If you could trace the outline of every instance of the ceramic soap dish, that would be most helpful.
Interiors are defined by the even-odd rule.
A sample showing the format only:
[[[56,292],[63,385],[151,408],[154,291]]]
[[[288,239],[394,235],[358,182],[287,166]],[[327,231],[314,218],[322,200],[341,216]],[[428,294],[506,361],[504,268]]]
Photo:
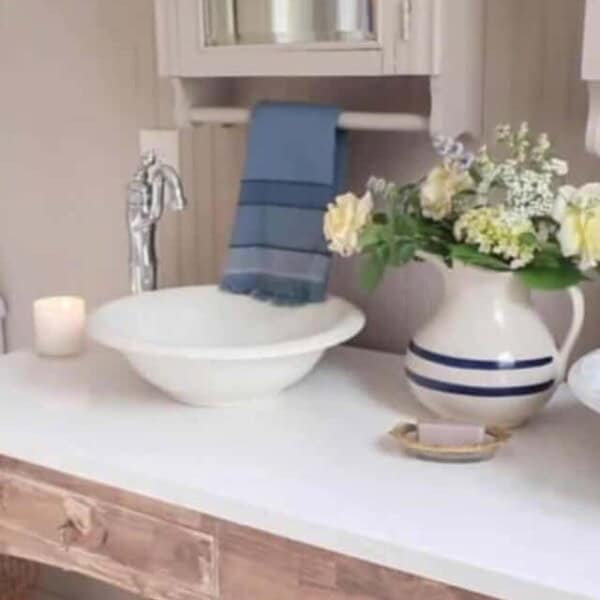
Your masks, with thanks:
[[[498,449],[512,437],[508,431],[498,427],[486,427],[481,443],[458,445],[444,445],[424,443],[419,440],[417,424],[404,423],[396,426],[389,432],[402,446],[406,453],[422,459],[443,462],[474,462],[487,460],[493,457]]]

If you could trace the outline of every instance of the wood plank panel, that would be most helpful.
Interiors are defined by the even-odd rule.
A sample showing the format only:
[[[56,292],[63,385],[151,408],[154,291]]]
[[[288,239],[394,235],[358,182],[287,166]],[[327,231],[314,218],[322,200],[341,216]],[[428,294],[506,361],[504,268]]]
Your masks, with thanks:
[[[83,572],[152,598],[207,596],[218,596],[218,552],[215,537],[207,533],[187,528],[113,504],[67,490],[16,475],[0,475],[0,523],[10,541],[16,534],[40,541],[51,555],[53,565],[57,561]]]
[[[221,529],[220,542],[222,550],[222,600],[484,600],[483,596],[365,562],[349,557],[339,555],[231,524],[224,524]]]
[[[10,459],[0,457],[1,481],[19,482],[18,488],[4,493],[4,511],[0,510],[0,551],[44,563],[79,572],[156,600],[211,600],[215,598],[222,600],[485,600],[481,595],[345,556],[205,515],[201,513]],[[120,554],[112,554],[109,561],[99,548],[104,548],[105,542],[93,535],[87,538],[91,546],[68,551],[56,540],[57,532],[47,524],[55,522],[64,508],[64,498],[97,509],[96,518],[121,547]],[[191,573],[184,568],[190,556],[188,546],[172,545],[172,539],[180,540],[190,536],[206,541],[205,552],[200,554],[204,565],[218,555],[218,588],[214,583],[217,577],[215,570],[210,572],[210,584],[193,592],[185,584]],[[168,551],[165,564],[170,565],[167,575],[152,562],[132,562],[131,556],[139,552],[138,540],[144,540],[143,546],[152,548],[179,547],[175,563]],[[32,504],[48,496],[61,498],[61,503],[50,502],[51,519],[46,509],[31,511]],[[164,549],[158,558],[164,559]]]

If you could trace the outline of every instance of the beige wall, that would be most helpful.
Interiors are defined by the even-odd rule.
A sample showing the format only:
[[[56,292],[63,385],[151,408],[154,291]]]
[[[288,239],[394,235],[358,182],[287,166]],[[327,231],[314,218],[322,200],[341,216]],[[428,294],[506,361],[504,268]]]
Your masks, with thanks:
[[[137,132],[140,127],[159,124],[168,110],[155,73],[152,3],[148,0],[0,0],[0,193],[2,212],[0,219],[0,291],[9,302],[8,338],[12,348],[29,344],[31,300],[43,294],[81,293],[93,304],[127,291],[126,231],[124,225],[124,186],[137,161]]]
[[[583,25],[585,0],[488,0],[487,45],[487,69],[485,82],[486,124],[489,131],[497,121],[517,121],[527,119],[536,128],[548,131],[554,140],[557,148],[571,163],[571,179],[576,183],[600,179],[600,159],[587,153],[584,148],[585,128],[587,113],[587,88],[580,78]],[[597,283],[584,286],[587,304],[587,316],[582,335],[575,351],[576,355],[600,345],[600,287]],[[568,303],[563,294],[540,294],[538,300],[544,314],[557,333],[565,331],[570,318]],[[493,51],[504,39],[508,39],[511,51],[506,57],[500,57]]]
[[[9,340],[13,348],[30,342],[30,303],[38,295],[70,292],[82,294],[93,304],[126,292],[126,233],[123,221],[124,186],[137,160],[137,129],[170,124],[170,105],[166,85],[155,77],[151,0],[0,0],[0,200],[3,210],[0,219],[0,290],[10,302]],[[488,0],[485,94],[487,130],[498,120],[530,120],[535,126],[549,130],[572,163],[575,180],[600,179],[600,160],[583,152],[583,136],[586,108],[585,88],[578,78],[584,0]],[[214,279],[221,261],[237,193],[237,176],[245,154],[243,129],[202,128],[195,133],[196,172],[196,235],[205,251],[192,262],[199,265],[196,280]],[[369,297],[357,287],[353,264],[337,262],[333,288],[363,305],[369,314],[369,325],[360,342],[367,346],[402,351],[411,334],[435,306],[440,290],[434,275],[421,265],[414,265],[389,277],[377,293]],[[245,103],[262,96],[337,101],[349,108],[428,111],[426,90],[415,80],[240,81],[231,88],[235,102]],[[355,133],[351,141],[351,185],[359,190],[370,172],[402,179],[420,174],[432,157],[426,135]],[[89,586],[75,575],[66,579],[52,575],[47,581],[48,589],[71,598],[108,598],[108,592],[101,585]],[[589,313],[580,351],[600,344],[600,288],[587,286]],[[564,330],[568,315],[567,305],[559,295],[546,296],[540,303],[557,334]],[[168,265],[175,261],[174,245],[163,242],[162,261]],[[496,51],[507,38],[512,49],[508,56]]]

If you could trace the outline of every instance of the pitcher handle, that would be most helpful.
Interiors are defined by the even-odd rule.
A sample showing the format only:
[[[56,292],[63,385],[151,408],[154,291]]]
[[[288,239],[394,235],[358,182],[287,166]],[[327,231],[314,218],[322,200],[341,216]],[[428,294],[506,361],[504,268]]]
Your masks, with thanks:
[[[581,290],[578,286],[573,286],[567,289],[571,300],[573,314],[570,328],[564,341],[561,348],[559,350],[557,362],[557,380],[561,381],[564,377],[568,360],[575,343],[578,338],[582,328],[585,314],[585,301],[584,296]]]

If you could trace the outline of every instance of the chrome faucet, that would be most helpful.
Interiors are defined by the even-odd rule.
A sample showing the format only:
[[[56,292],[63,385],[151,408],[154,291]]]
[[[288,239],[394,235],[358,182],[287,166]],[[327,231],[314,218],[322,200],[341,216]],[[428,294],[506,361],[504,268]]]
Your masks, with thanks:
[[[129,269],[132,294],[157,289],[157,281],[156,226],[162,215],[166,204],[171,210],[182,211],[187,205],[181,181],[176,171],[171,166],[161,163],[157,158],[156,153],[151,151],[143,155],[141,164],[127,188],[127,222],[129,238]],[[165,187],[169,188],[168,200],[165,204]]]

